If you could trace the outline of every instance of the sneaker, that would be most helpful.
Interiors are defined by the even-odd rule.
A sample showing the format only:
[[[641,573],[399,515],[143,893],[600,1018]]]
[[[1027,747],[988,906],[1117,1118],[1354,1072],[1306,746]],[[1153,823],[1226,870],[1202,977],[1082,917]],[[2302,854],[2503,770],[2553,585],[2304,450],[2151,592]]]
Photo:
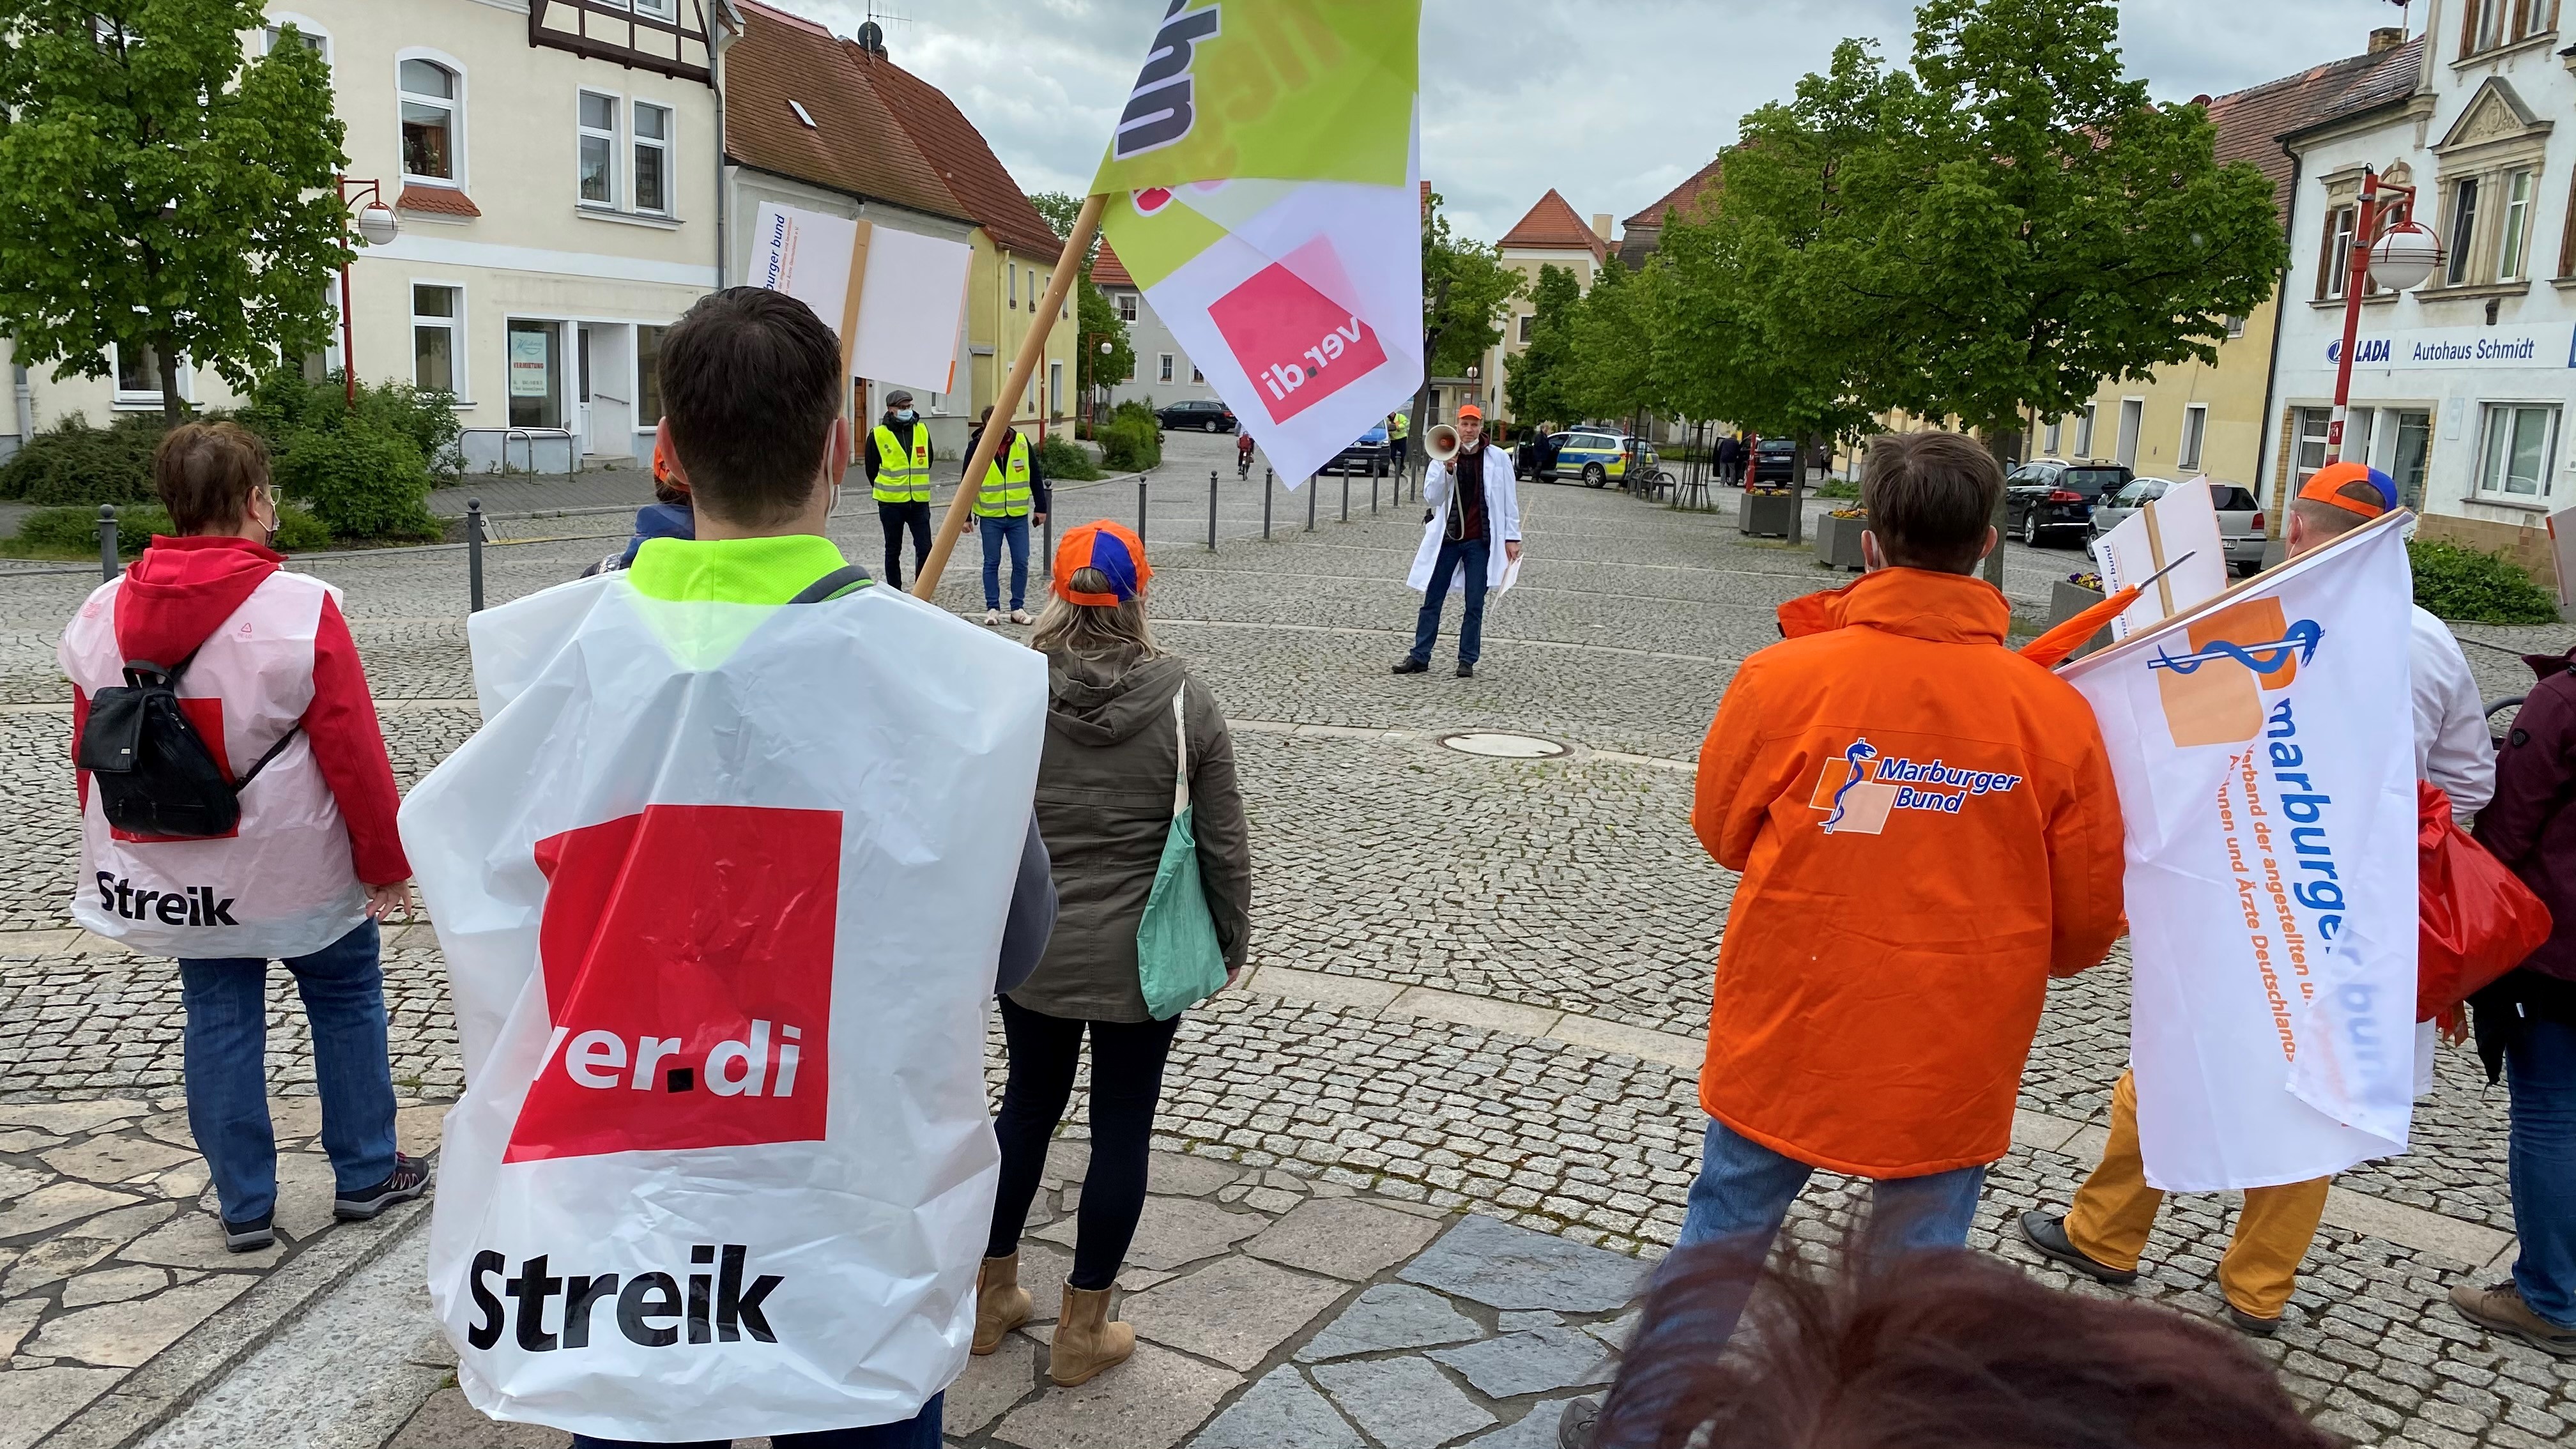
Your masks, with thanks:
[[[2245,1312],[2231,1303],[2227,1305],[2228,1316],[2232,1325],[2242,1332],[2254,1337],[2269,1338],[2277,1333],[2283,1321],[2279,1316],[2264,1318]]]
[[[2094,1259],[2073,1245],[2063,1229],[2063,1215],[2054,1216],[2034,1210],[2021,1214],[2019,1223],[2024,1239],[2045,1257],[2105,1284],[2123,1286],[2134,1283],[2139,1275],[2135,1269],[2122,1270]]]
[[[1396,675],[1410,675],[1427,673],[1429,669],[1429,662],[1408,656],[1393,666],[1392,673]]]
[[[262,1214],[255,1218],[237,1222],[229,1220],[223,1222],[226,1246],[229,1252],[240,1253],[257,1251],[274,1246],[273,1214]]]
[[[1560,1449],[1591,1449],[1597,1423],[1604,1401],[1601,1397],[1568,1400],[1561,1412],[1557,1425],[1556,1442]]]
[[[996,609],[988,609],[984,622],[987,627],[997,627],[1003,622],[1003,616],[1000,610]]]
[[[1033,616],[1023,608],[1014,608],[1008,616],[1010,622],[1016,625],[1028,626],[1034,622]]]
[[[1475,668],[1473,663],[1462,661],[1457,666],[1456,673],[1458,678],[1474,678]]]
[[[422,1197],[431,1183],[431,1170],[422,1161],[398,1153],[395,1168],[389,1177],[375,1186],[352,1192],[341,1192],[334,1201],[334,1217],[343,1221],[371,1220],[392,1205]]]
[[[2542,1318],[2531,1309],[2514,1282],[2510,1280],[2483,1289],[2467,1284],[2456,1285],[2448,1295],[2452,1304],[2464,1317],[2494,1332],[2513,1336],[2559,1358],[2576,1358],[2576,1328],[2562,1327]]]

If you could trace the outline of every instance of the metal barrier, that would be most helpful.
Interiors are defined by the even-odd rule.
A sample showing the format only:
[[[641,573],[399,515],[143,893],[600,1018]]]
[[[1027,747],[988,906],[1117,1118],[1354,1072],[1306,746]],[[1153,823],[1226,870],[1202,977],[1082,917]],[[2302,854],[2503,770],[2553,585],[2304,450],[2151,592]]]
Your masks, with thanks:
[[[514,427],[503,430],[501,453],[501,472],[505,477],[511,472],[508,455],[512,440],[524,442],[528,450],[528,466],[526,471],[531,478],[539,476],[535,463],[535,441],[541,436],[550,439],[560,437],[567,445],[567,469],[564,475],[567,482],[571,481],[578,469],[578,456],[573,444],[573,435],[570,430],[558,428],[525,428]]]

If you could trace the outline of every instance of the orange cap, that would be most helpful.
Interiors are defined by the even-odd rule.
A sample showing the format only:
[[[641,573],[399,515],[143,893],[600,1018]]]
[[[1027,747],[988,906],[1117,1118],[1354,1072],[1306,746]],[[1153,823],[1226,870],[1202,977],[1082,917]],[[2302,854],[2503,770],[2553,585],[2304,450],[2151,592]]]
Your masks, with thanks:
[[[1482,422],[1483,416],[1480,406],[1472,402],[1461,405],[1456,411],[1456,416],[1459,420],[1474,419]]]
[[[2395,487],[2389,476],[2358,461],[2342,461],[2321,469],[2300,489],[2299,498],[2327,504],[2368,519],[2376,519],[2396,506]],[[2377,505],[2345,495],[2341,490],[2356,482],[2368,482],[2382,501]]]

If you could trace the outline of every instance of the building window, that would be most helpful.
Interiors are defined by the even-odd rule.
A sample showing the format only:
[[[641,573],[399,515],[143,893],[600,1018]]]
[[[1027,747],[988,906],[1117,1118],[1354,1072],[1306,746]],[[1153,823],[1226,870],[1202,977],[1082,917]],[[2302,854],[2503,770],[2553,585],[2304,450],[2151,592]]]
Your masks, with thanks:
[[[2319,299],[2338,299],[2343,297],[2349,272],[2352,240],[2357,222],[2357,208],[2352,205],[2332,208],[2327,217],[2317,292]]]
[[[1164,353],[1159,355],[1159,381],[1169,383],[1175,380],[1175,359],[1173,354]]]
[[[671,113],[668,107],[638,102],[633,111],[634,203],[636,211],[666,214],[670,209],[668,191],[670,171]]]
[[[1047,412],[1049,417],[1059,417],[1063,415],[1063,365],[1061,361],[1050,360],[1048,370],[1048,403]]]
[[[2496,281],[2506,282],[2524,279],[2535,177],[2530,169],[2521,169],[2510,173],[2505,180],[2505,200]]]
[[[1191,369],[1191,380],[1193,384],[1204,384],[1205,380],[1203,371],[1194,363]]]
[[[412,288],[412,320],[416,387],[462,396],[464,390],[457,363],[462,354],[458,344],[457,330],[461,324],[460,287],[416,283]]]
[[[2043,455],[2053,457],[2059,453],[2062,437],[2063,425],[2062,420],[2052,420],[2044,428]]]
[[[2463,285],[2472,275],[2473,254],[2475,249],[2480,177],[2463,177],[2452,184],[2450,198],[2450,224],[2446,243],[2450,249],[2445,280],[2448,285]]]
[[[507,329],[508,426],[559,428],[564,426],[559,375],[561,364],[561,324],[549,321],[511,320]]]
[[[2330,408],[2300,408],[2295,410],[2291,488],[2293,494],[2312,475],[2325,466],[2332,416]]]
[[[321,56],[327,65],[329,61],[328,37],[314,30],[310,22],[298,19],[286,22],[294,27],[297,40],[306,48]],[[278,24],[265,26],[264,35],[267,51],[273,54],[284,39],[285,27]]]
[[[403,168],[406,179],[456,181],[457,75],[445,67],[424,59],[405,59],[399,65],[399,102]]]
[[[2074,454],[2081,459],[2088,459],[2092,457],[2097,416],[2097,404],[2087,403],[2077,417],[2077,428]]]
[[[2240,339],[2245,335],[2248,319],[2242,315],[2226,317],[2225,334],[2229,340]]]
[[[2178,467],[2188,472],[2201,470],[2208,410],[2206,405],[2190,405],[2186,409],[2178,458]]]
[[[581,203],[609,206],[616,205],[615,162],[617,143],[617,98],[583,90],[579,95],[578,194]]]
[[[1137,293],[1119,293],[1116,299],[1117,314],[1122,323],[1132,324],[1138,321],[1139,312]]]
[[[2558,0],[2465,0],[2461,54],[2466,58],[2556,30]]]
[[[638,430],[650,429],[660,421],[663,411],[658,372],[659,350],[668,329],[660,326],[637,326],[635,335],[638,373],[636,426]]]
[[[1535,314],[1524,314],[1517,319],[1517,340],[1522,344],[1527,345],[1532,339]]]
[[[2484,410],[2483,442],[2476,489],[2482,493],[2532,500],[2547,499],[2559,409],[2556,405],[2488,404]]]
[[[129,348],[111,344],[108,349],[116,380],[114,404],[123,407],[161,407],[164,399],[157,352],[146,343]],[[182,356],[176,368],[182,400],[191,400],[191,370],[186,359]]]
[[[1015,311],[1018,305],[1019,287],[1018,277],[1019,269],[1015,263],[1006,263],[1005,269],[1008,294],[1008,306]]]

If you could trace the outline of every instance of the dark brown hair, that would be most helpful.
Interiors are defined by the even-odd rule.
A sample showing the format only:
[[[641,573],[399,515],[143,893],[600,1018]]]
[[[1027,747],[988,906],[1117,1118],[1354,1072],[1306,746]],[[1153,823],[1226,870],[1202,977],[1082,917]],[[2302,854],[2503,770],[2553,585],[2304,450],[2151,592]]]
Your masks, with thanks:
[[[673,443],[694,504],[732,522],[756,527],[792,517],[810,501],[839,410],[841,364],[837,338],[801,300],[765,289],[737,286],[701,297],[665,336],[659,356],[660,392]]]
[[[1884,434],[1873,441],[1863,470],[1862,501],[1870,529],[1890,565],[1964,574],[1974,571],[1983,554],[1985,535],[2005,487],[2000,465],[1974,440],[1956,433]]]
[[[189,422],[172,429],[155,448],[152,470],[156,492],[169,513],[175,531],[182,535],[237,528],[245,517],[252,491],[270,482],[267,446],[256,434],[232,422]]]
[[[2005,1263],[1960,1249],[1880,1255],[1847,1243],[1832,1270],[1789,1264],[1764,1271],[1761,1246],[1722,1242],[1677,1250],[1662,1266],[1594,1434],[1595,1449],[1785,1449],[2223,1449],[2328,1449],[2342,1442],[2307,1423],[2268,1365],[2215,1325],[2158,1306],[2060,1293]]]

